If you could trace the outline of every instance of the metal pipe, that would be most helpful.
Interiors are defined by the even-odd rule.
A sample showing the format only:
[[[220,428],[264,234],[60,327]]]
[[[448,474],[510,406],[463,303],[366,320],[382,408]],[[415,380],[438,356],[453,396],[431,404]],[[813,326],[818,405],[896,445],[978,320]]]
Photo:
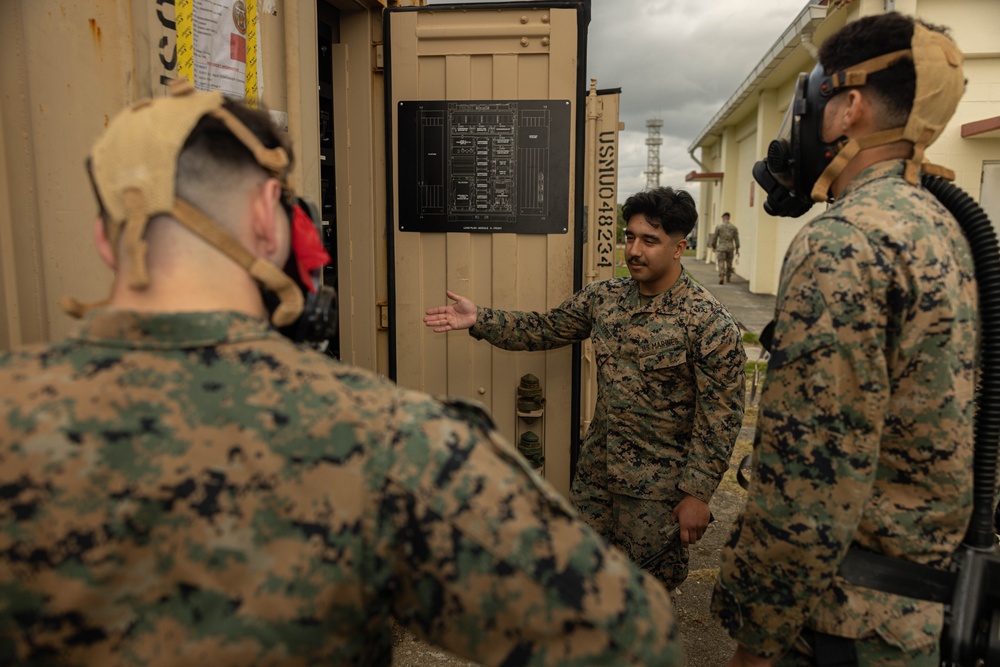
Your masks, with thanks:
[[[295,0],[283,2],[284,12],[284,45],[287,111],[289,120],[288,125],[289,138],[292,145],[297,148],[303,146],[301,76],[299,46],[301,39],[299,32],[299,2]],[[300,159],[294,164],[289,176],[290,185],[298,192],[304,192],[303,165],[304,161]]]

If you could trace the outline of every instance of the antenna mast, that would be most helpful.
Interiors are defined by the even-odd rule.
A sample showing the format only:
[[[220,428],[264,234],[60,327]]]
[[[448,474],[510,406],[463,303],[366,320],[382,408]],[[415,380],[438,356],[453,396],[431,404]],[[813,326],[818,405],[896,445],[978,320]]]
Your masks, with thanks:
[[[664,122],[660,119],[649,119],[646,123],[648,133],[646,141],[647,149],[647,168],[645,172],[646,178],[646,190],[660,187],[660,178],[662,171],[660,160],[660,148],[663,142],[660,132]]]

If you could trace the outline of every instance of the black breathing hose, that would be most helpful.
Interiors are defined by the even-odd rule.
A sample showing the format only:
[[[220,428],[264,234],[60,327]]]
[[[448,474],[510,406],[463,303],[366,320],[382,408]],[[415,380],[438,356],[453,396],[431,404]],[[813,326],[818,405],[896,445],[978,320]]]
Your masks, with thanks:
[[[979,311],[979,374],[978,393],[974,427],[975,436],[974,453],[974,498],[972,519],[963,543],[973,549],[988,550],[994,547],[997,539],[994,527],[993,504],[997,486],[996,466],[1000,439],[1000,329],[1000,243],[988,217],[979,205],[962,190],[946,180],[924,174],[921,183],[953,214],[970,246],[978,285]]]

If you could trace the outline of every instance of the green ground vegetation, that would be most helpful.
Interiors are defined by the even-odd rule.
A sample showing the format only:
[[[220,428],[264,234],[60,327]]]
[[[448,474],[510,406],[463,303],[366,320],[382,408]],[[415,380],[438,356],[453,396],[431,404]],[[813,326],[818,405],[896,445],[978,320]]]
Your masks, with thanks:
[[[736,470],[742,459],[753,451],[753,435],[756,428],[758,416],[758,406],[750,405],[748,400],[745,410],[742,430],[736,441],[733,453],[730,459],[730,468],[725,474],[720,486],[736,494],[745,495],[744,491],[737,481]],[[747,382],[747,396],[750,396],[750,383]]]

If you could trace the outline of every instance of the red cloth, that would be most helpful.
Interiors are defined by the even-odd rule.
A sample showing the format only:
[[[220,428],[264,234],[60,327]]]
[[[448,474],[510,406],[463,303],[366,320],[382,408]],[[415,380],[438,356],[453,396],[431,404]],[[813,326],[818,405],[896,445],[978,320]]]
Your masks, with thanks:
[[[300,206],[296,205],[293,210],[292,231],[292,249],[295,256],[301,281],[311,292],[315,292],[316,288],[313,283],[311,272],[322,267],[331,262],[331,258],[323,246],[318,230],[313,222]]]

